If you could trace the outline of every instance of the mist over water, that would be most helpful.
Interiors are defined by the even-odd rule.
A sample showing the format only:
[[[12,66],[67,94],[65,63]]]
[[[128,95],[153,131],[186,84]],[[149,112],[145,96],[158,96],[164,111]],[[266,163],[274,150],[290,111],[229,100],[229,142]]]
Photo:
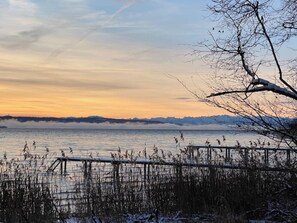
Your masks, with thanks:
[[[119,146],[122,151],[129,150],[133,150],[136,152],[142,151],[146,148],[149,153],[155,146],[165,151],[170,151],[173,153],[179,152],[179,149],[191,144],[198,145],[204,145],[207,139],[213,145],[218,145],[217,138],[221,141],[223,145],[234,146],[238,140],[242,146],[248,146],[250,141],[255,141],[259,139],[262,141],[268,141],[267,138],[251,132],[231,130],[182,130],[184,141],[181,139],[179,130],[160,130],[156,129],[142,130],[120,129],[122,130],[106,129],[18,129],[0,129],[0,160],[6,151],[8,159],[19,157],[26,142],[30,150],[34,150],[33,142],[36,141],[36,148],[34,153],[41,154],[45,154],[47,146],[53,156],[61,156],[61,149],[65,151],[66,156],[89,156],[91,153],[93,157],[100,156],[110,156],[110,152],[118,151]],[[223,134],[227,140],[223,143]],[[70,146],[73,150],[73,154],[70,153]],[[178,143],[176,143],[174,137],[178,138]]]

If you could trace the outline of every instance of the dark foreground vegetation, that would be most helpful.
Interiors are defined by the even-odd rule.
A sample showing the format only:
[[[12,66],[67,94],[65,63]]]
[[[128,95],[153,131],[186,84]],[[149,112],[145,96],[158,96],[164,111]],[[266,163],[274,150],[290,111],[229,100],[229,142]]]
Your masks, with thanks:
[[[69,173],[63,176],[58,173],[47,173],[46,171],[51,162],[47,162],[48,153],[43,156],[32,155],[28,148],[24,150],[22,160],[7,160],[6,156],[1,160],[0,185],[0,222],[66,222],[70,218],[80,218],[89,217],[91,222],[118,222],[124,222],[128,214],[150,213],[146,218],[142,217],[133,222],[161,222],[161,216],[172,216],[179,212],[178,216],[183,216],[184,222],[199,222],[199,216],[205,216],[205,212],[210,216],[207,220],[211,222],[244,222],[249,219],[263,219],[284,222],[297,222],[297,179],[294,172],[259,171],[251,165],[248,169],[234,169],[183,167],[176,160],[176,166],[169,167],[158,165],[145,166],[149,171],[138,165],[118,164],[94,164],[88,173],[79,172],[84,164],[74,165],[69,169]],[[164,154],[155,148],[154,153],[150,156],[150,160],[160,160]],[[126,156],[131,159],[137,157],[131,152],[123,154],[119,152],[112,157]],[[144,177],[144,171],[149,174]],[[294,164],[291,171],[294,171]]]

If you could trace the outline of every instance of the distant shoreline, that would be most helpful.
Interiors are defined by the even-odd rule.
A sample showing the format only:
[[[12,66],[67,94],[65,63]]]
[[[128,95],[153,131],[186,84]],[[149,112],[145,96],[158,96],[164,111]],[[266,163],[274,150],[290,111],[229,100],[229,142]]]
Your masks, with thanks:
[[[22,123],[13,121],[15,122],[10,122],[4,123],[8,125],[2,127],[2,128],[17,129],[99,129],[104,130],[108,129],[113,130],[167,130],[175,130],[175,131],[179,130],[184,131],[188,130],[211,131],[225,131],[232,130],[230,131],[239,130],[236,126],[220,125],[185,125],[181,126],[172,124],[158,124],[152,125],[130,124],[117,124],[103,123],[99,124],[87,123],[61,123],[39,122],[34,122]]]

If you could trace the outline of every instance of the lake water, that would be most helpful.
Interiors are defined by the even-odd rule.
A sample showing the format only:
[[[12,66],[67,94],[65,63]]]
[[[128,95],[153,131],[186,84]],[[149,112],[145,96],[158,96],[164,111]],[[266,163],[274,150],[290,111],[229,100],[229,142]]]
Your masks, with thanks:
[[[145,147],[149,153],[155,146],[166,151],[170,151],[173,153],[179,152],[179,149],[191,144],[198,145],[204,145],[207,139],[213,145],[218,145],[217,138],[225,145],[234,146],[237,140],[243,145],[249,145],[249,141],[255,141],[259,139],[263,141],[268,139],[255,133],[232,130],[182,130],[184,140],[181,139],[179,130],[135,130],[93,129],[88,130],[86,129],[9,129],[0,129],[0,159],[5,152],[8,158],[14,158],[20,155],[25,143],[37,154],[44,154],[47,147],[54,156],[60,156],[62,148],[66,155],[85,156],[92,154],[93,157],[98,156],[110,156],[110,152],[114,152],[120,147],[122,151],[127,150],[142,151]],[[70,154],[69,146],[73,149],[73,154]],[[36,148],[34,149],[33,143],[35,140]],[[223,143],[223,134],[226,140]],[[174,137],[179,141],[176,144]]]

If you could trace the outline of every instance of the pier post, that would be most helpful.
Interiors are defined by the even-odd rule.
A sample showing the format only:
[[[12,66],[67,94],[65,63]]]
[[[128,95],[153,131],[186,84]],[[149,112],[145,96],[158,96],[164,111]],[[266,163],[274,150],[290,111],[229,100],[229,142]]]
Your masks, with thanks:
[[[269,155],[268,151],[270,151],[268,149],[264,149],[264,162],[267,167],[269,164],[269,156],[268,153]]]
[[[226,152],[225,150],[225,162],[228,163],[226,162],[231,162],[231,149],[229,148],[225,148]]]
[[[92,173],[92,161],[89,161],[88,174],[90,177]]]
[[[196,159],[197,165],[199,162],[200,155],[199,150],[200,148],[198,146],[197,151]]]
[[[83,163],[84,169],[84,177],[87,177],[88,173],[87,166],[87,161],[84,161],[84,165]]]
[[[120,185],[119,170],[119,163],[114,162],[113,165],[113,177],[114,187],[114,191],[117,192],[118,196],[119,195],[120,189]]]
[[[228,150],[229,149],[225,148],[225,162],[228,162]]]
[[[246,148],[244,148],[244,163],[246,167],[248,164],[248,149]]]
[[[67,160],[65,160],[64,163],[64,174],[66,174],[67,170]]]
[[[83,163],[84,177],[90,177],[92,172],[92,161],[88,161],[86,159]]]
[[[287,161],[286,165],[289,166],[291,163],[291,150],[289,149],[286,150],[287,157]]]
[[[146,164],[144,164],[144,169],[143,174],[144,172],[143,181],[144,188],[146,188]]]
[[[212,153],[210,145],[207,149],[207,161],[210,162],[211,162],[212,158]]]
[[[176,173],[177,181],[180,182],[182,181],[182,165],[177,164],[176,167]]]
[[[192,146],[188,146],[187,149],[188,147],[188,151],[190,158],[190,160],[193,160],[194,158],[194,151]]]
[[[150,164],[146,164],[146,162],[143,167],[144,169],[143,174],[144,172],[143,181],[141,187],[145,188],[144,189],[142,194],[143,194],[144,201],[145,200],[150,200],[150,192],[149,188],[150,188],[149,180]]]
[[[63,172],[63,160],[61,160],[60,165],[60,173],[62,176]]]
[[[149,184],[150,181],[150,164],[148,164],[147,175],[147,180]]]

